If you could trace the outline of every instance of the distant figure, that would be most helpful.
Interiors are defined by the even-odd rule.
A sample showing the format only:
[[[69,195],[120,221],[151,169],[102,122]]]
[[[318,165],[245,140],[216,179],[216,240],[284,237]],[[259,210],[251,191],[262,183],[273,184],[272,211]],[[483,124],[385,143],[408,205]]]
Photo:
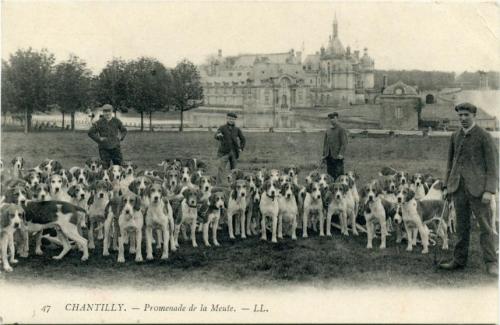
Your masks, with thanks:
[[[339,116],[337,112],[327,114],[331,124],[330,128],[326,130],[324,140],[322,161],[326,162],[327,172],[335,181],[339,175],[344,174],[344,156],[348,141],[347,131],[338,124],[338,118]]]
[[[127,133],[126,129],[118,118],[112,116],[113,107],[108,104],[102,105],[102,117],[92,125],[88,132],[89,137],[95,141],[98,145],[100,159],[102,160],[104,168],[108,168],[111,163],[115,165],[121,165],[123,160],[120,146],[120,142],[123,141]]]
[[[236,114],[232,112],[227,114],[227,121],[226,125],[220,126],[216,132],[215,138],[219,143],[218,153],[217,154],[219,163],[218,167],[217,184],[222,184],[226,180],[224,176],[228,162],[231,170],[235,169],[237,160],[238,160],[240,151],[243,151],[246,143],[246,141],[241,130],[234,125],[237,118]]]
[[[495,226],[491,224],[491,215],[492,211],[490,203],[497,190],[498,182],[498,153],[491,135],[475,123],[477,107],[469,103],[463,103],[456,106],[455,109],[459,117],[462,128],[452,134],[449,149],[444,195],[451,195],[455,207],[457,219],[457,240],[454,250],[453,259],[449,262],[439,264],[440,268],[450,270],[460,269],[466,266],[468,258],[472,212],[479,225],[480,233],[480,242],[487,273],[498,278],[498,259],[495,244],[498,240],[495,236],[493,230]]]

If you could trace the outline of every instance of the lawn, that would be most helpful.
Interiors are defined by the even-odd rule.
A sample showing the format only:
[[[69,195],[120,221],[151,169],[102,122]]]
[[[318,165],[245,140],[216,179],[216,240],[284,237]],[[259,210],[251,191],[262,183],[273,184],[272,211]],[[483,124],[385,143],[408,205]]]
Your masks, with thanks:
[[[304,283],[321,286],[328,284],[336,286],[367,285],[405,285],[422,287],[435,286],[453,287],[486,284],[496,285],[496,280],[489,278],[483,270],[477,228],[473,233],[469,264],[466,269],[452,273],[438,270],[435,266],[436,261],[451,257],[451,252],[433,246],[429,255],[421,255],[420,248],[406,253],[404,244],[396,245],[394,237],[389,237],[386,250],[366,250],[366,236],[344,238],[337,232],[330,238],[320,238],[314,234],[309,238],[293,241],[288,238],[276,244],[261,241],[256,238],[230,240],[225,231],[218,233],[222,247],[205,248],[201,245],[196,249],[183,242],[179,251],[171,254],[169,260],[135,263],[132,256],[126,256],[127,262],[123,265],[116,263],[116,252],[107,258],[101,256],[101,246],[92,252],[88,262],[79,262],[80,252],[71,252],[63,261],[54,261],[48,258],[58,252],[48,250],[46,256],[21,259],[12,274],[0,275],[14,281],[24,282],[36,278],[57,282],[61,280],[61,273],[65,274],[64,281],[87,287],[110,285],[126,279],[130,286],[152,287],[167,286],[172,282],[193,283],[214,283],[235,286],[251,285],[255,286],[278,285],[285,283]],[[390,166],[410,172],[427,172],[439,177],[443,177],[449,138],[405,137],[369,137],[360,135],[350,138],[346,158],[346,170],[356,170],[360,176],[359,185],[375,177],[382,166]],[[247,133],[247,146],[241,158],[239,168],[246,170],[264,166],[269,168],[295,165],[301,169],[300,179],[317,165],[321,152],[323,133]],[[0,152],[5,163],[20,154],[26,159],[28,168],[48,157],[61,161],[64,166],[82,165],[88,157],[97,156],[97,148],[84,132],[44,132],[26,135],[16,132],[3,132]],[[213,133],[203,132],[170,133],[148,133],[130,132],[123,144],[124,157],[137,163],[140,168],[155,168],[157,163],[168,157],[196,157],[208,162],[210,174],[215,174],[215,163],[216,143],[213,139]],[[375,239],[375,248],[380,243]],[[197,243],[203,243],[200,236]]]

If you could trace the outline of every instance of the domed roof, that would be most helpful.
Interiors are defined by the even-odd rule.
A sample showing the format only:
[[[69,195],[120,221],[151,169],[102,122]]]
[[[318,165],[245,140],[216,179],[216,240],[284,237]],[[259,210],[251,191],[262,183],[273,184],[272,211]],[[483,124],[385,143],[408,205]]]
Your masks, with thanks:
[[[336,56],[342,56],[345,54],[345,50],[339,38],[338,37],[334,37],[330,42],[328,50],[329,50],[330,54],[332,54]]]
[[[397,95],[402,96],[407,95],[405,96],[412,95],[418,95],[416,89],[408,85],[407,85],[401,81],[399,81],[385,88],[382,94],[385,95]]]

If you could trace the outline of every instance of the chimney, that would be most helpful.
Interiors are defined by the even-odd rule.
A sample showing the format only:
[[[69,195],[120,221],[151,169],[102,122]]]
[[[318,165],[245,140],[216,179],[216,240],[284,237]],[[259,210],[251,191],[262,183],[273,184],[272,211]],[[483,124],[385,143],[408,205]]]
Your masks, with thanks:
[[[382,90],[381,89],[382,93],[387,87],[387,75],[383,75],[383,83]]]
[[[359,60],[359,52],[360,54],[359,50],[355,50],[354,53],[354,57]]]
[[[222,49],[218,49],[218,57],[222,57]]]
[[[350,57],[351,53],[351,49],[349,45],[348,47],[347,45],[346,52],[347,57]]]

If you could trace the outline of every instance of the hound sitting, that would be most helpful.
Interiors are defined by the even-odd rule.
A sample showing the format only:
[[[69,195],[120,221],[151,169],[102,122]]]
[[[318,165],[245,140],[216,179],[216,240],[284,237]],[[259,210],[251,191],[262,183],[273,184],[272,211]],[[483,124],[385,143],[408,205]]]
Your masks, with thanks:
[[[174,227],[173,210],[166,196],[166,192],[162,188],[161,184],[157,183],[152,184],[146,189],[145,196],[148,202],[147,205],[147,209],[145,214],[146,234],[146,252],[147,254],[146,259],[151,260],[153,259],[152,247],[153,237],[153,228],[160,228],[163,245],[163,251],[160,259],[168,259],[169,253],[169,243],[172,250],[176,251],[173,235]]]
[[[298,193],[298,187],[291,182],[287,182],[281,186],[280,194],[278,198],[279,213],[278,214],[278,238],[283,239],[283,224],[288,225],[290,230],[290,234],[293,241],[297,239],[296,234],[298,213],[298,209],[296,200]]]
[[[24,158],[20,156],[16,156],[18,157],[14,157],[11,162],[12,166],[12,169],[10,174],[10,178],[15,180],[16,179],[24,178],[23,177],[23,172],[22,172],[24,168]]]
[[[85,169],[89,171],[91,174],[92,175],[97,176],[95,175],[99,174],[103,167],[102,161],[100,159],[96,158],[88,158],[85,162]]]
[[[309,219],[312,213],[315,213],[318,217],[320,221],[324,219],[324,215],[323,208],[324,210],[323,201],[324,191],[321,185],[317,182],[313,182],[307,186],[306,193],[303,205],[303,223],[302,221],[303,238],[308,238],[308,233],[307,231],[309,223]],[[320,229],[320,235],[322,230]]]
[[[352,182],[352,184],[350,187],[353,198],[355,204],[355,208],[354,209],[355,215],[358,215],[360,198],[356,183],[356,182],[359,178],[359,176],[353,171],[348,171],[346,175],[347,175]]]
[[[67,192],[67,185],[66,183],[61,176],[57,174],[53,174],[48,178],[48,182],[50,194],[52,200],[62,201],[70,203],[73,201],[71,197]]]
[[[292,166],[284,168],[284,174],[288,175],[292,179],[292,183],[298,186],[298,176],[299,170],[298,168],[294,166]]]
[[[91,175],[90,171],[80,167],[71,167],[69,171],[73,176],[74,182],[79,184],[83,184],[87,186],[92,182]]]
[[[236,239],[233,231],[233,217],[235,218],[236,234],[241,231],[241,238],[246,238],[246,212],[248,195],[247,184],[245,180],[241,179],[234,182],[232,186],[229,198],[228,205],[227,214],[227,218],[229,237],[232,239]]]
[[[98,239],[103,239],[104,235],[102,231],[102,226],[106,218],[105,210],[110,198],[110,192],[112,189],[112,184],[102,181],[96,181],[91,187],[91,194],[90,198],[88,202],[89,206],[88,212],[89,220],[89,229],[88,233],[89,245],[90,250],[95,248],[94,235],[94,231],[97,227],[99,230]]]
[[[70,195],[72,199],[72,203],[77,206],[88,212],[89,206],[88,202],[90,198],[90,192],[86,186],[82,184],[72,185],[68,190],[68,195]],[[88,222],[83,218],[78,224],[79,231],[80,235],[82,232],[82,228],[86,228]]]
[[[223,190],[214,189],[207,200],[203,200],[201,205],[198,211],[198,217],[203,227],[203,240],[206,247],[210,246],[209,239],[209,228],[212,227],[212,241],[215,246],[220,246],[220,245],[217,239],[217,233],[219,221],[223,210],[225,206],[225,196]]]
[[[412,176],[410,185],[410,189],[414,192],[415,192],[415,198],[416,200],[420,200],[425,197],[429,189],[428,189],[423,175],[419,173],[417,173]]]
[[[126,193],[122,198],[121,208],[119,212],[118,222],[120,234],[118,241],[118,245],[119,245],[117,262],[121,263],[125,263],[124,252],[125,238],[129,236],[129,233],[135,236],[135,247],[130,251],[135,253],[135,262],[143,262],[142,251],[142,229],[144,221],[143,215],[141,211],[141,201],[140,197],[132,193]],[[132,240],[129,245],[133,245]]]
[[[198,213],[197,211],[198,207],[199,191],[194,189],[189,189],[189,188],[182,192],[183,197],[182,201],[177,206],[174,210],[174,215],[175,227],[174,231],[175,247],[179,247],[178,238],[181,227],[188,226],[190,227],[191,233],[190,234],[193,247],[197,247],[196,236],[196,228]]]
[[[265,174],[265,178],[270,180],[273,182],[278,182],[281,174],[279,170],[277,169],[270,169],[269,171],[268,169],[266,176]]]
[[[262,189],[262,193],[260,201],[261,223],[261,240],[267,240],[266,218],[271,218],[272,222],[272,242],[277,243],[277,228],[279,209],[278,194],[279,188],[275,187],[274,182],[269,178],[264,184]]]
[[[348,224],[350,222],[353,234],[357,236],[358,234],[356,222],[356,217],[358,213],[359,199],[359,195],[353,194],[354,182],[347,174],[338,176],[337,182],[345,185],[347,189],[345,193],[345,198],[347,210]],[[345,228],[347,231],[347,224]],[[357,202],[355,198],[355,197],[357,197]]]
[[[129,161],[125,161],[122,166],[124,170],[125,176],[125,177],[122,181],[126,187],[127,186],[134,180],[134,178],[136,169],[137,171],[138,166],[135,164]]]
[[[247,229],[246,234],[249,235],[257,235],[258,233],[257,226],[260,225],[261,221],[260,202],[262,194],[262,191],[260,187],[250,187],[250,193],[249,198],[247,201],[247,206],[246,225]]]
[[[348,205],[346,194],[347,196],[348,189],[347,185],[339,183],[330,184],[330,188],[328,197],[326,198],[328,207],[326,219],[326,232],[327,236],[331,236],[331,222],[333,214],[339,216],[341,232],[343,235],[348,236],[348,230],[347,226],[349,217],[353,212],[353,207]],[[320,236],[324,236],[324,220],[320,219]]]
[[[367,248],[369,249],[373,248],[372,243],[375,233],[375,223],[379,223],[381,230],[381,242],[380,249],[386,249],[386,239],[388,232],[386,222],[386,211],[383,204],[382,197],[382,190],[378,182],[374,181],[367,184],[361,191],[361,200],[362,212],[366,222],[367,234]]]
[[[10,264],[15,264],[18,262],[15,258],[14,233],[22,226],[24,219],[24,210],[19,205],[8,203],[1,206],[0,211],[0,239],[1,259],[3,264],[3,268],[6,272],[10,272],[13,270]],[[10,252],[10,259],[8,256]]]

